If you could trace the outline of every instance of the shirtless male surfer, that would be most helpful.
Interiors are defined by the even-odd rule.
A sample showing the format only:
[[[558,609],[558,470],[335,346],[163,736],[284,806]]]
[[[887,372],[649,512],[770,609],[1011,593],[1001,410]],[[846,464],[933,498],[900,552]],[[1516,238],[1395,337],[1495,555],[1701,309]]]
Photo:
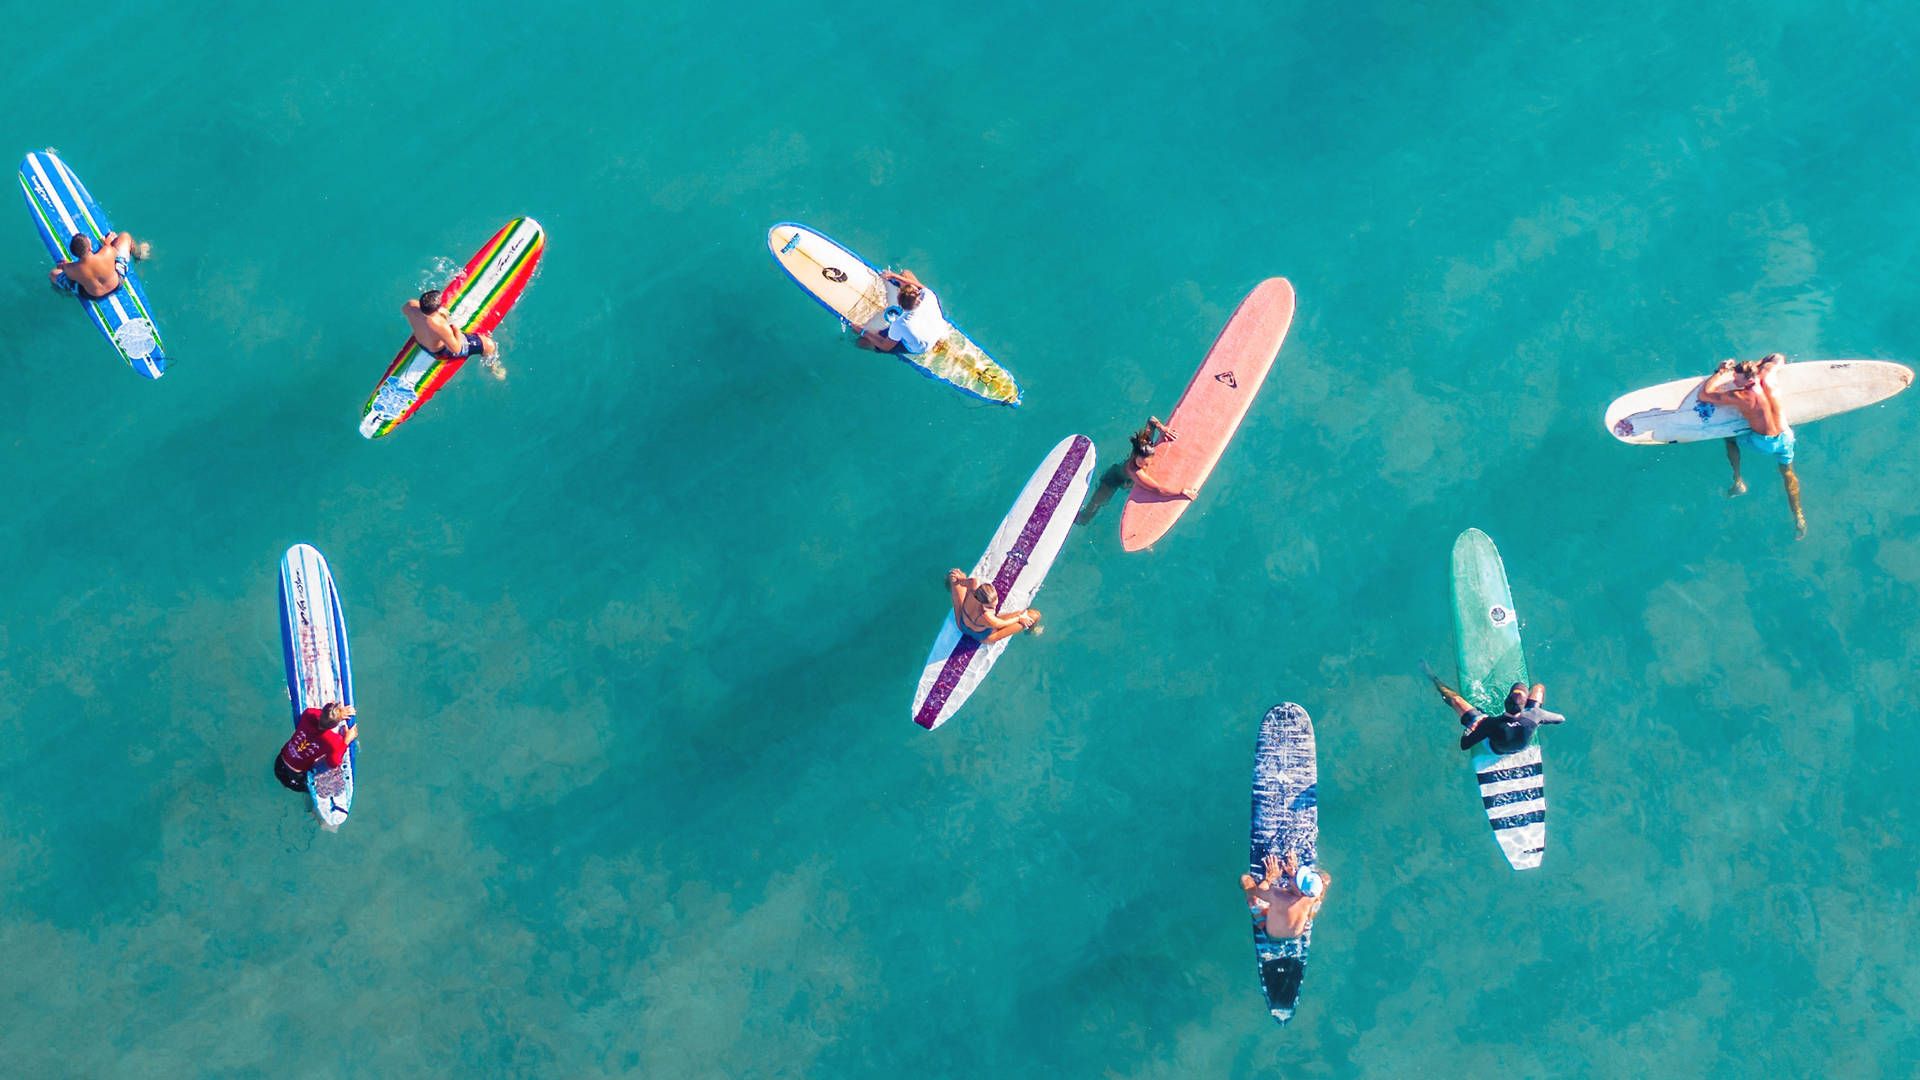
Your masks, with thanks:
[[[1780,406],[1768,378],[1786,358],[1781,353],[1771,353],[1757,361],[1723,360],[1714,373],[1709,376],[1698,393],[1700,402],[1735,407],[1753,430],[1725,440],[1734,481],[1728,491],[1729,498],[1744,494],[1748,489],[1740,474],[1741,445],[1777,460],[1796,527],[1796,539],[1804,539],[1808,527],[1801,506],[1799,480],[1792,469],[1796,440],[1793,429],[1784,423]]]
[[[150,253],[150,244],[138,242],[128,233],[109,232],[96,250],[91,239],[82,233],[71,236],[68,250],[74,258],[56,263],[48,276],[54,288],[97,300],[103,300],[120,287],[129,268],[129,260],[144,261]]]
[[[1279,856],[1268,854],[1264,861],[1265,876],[1259,880],[1249,873],[1241,876],[1241,886],[1246,896],[1249,910],[1257,928],[1263,929],[1268,938],[1277,940],[1299,937],[1304,933],[1322,906],[1332,876],[1316,867],[1301,867],[1295,854],[1289,853],[1284,861]]]
[[[414,339],[424,351],[439,359],[458,359],[480,354],[484,368],[497,379],[505,379],[506,371],[497,359],[497,346],[490,335],[463,333],[453,325],[443,305],[441,291],[427,290],[416,300],[408,300],[402,310],[412,330]]]

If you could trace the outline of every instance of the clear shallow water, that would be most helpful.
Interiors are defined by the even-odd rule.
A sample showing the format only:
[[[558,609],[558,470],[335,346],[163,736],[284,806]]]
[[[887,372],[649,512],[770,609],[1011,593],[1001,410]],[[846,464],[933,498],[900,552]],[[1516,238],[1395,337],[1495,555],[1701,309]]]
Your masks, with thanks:
[[[1598,422],[1610,397],[1738,353],[1914,358],[1916,15],[1900,5],[1804,3],[1685,13],[1666,6],[1151,10],[923,8],[919,66],[866,82],[870,27],[769,5],[620,14],[612,7],[467,5],[427,19],[473,79],[435,80],[419,60],[420,20],[122,5],[85,24],[17,12],[4,93],[12,151],[58,146],[122,226],[154,240],[146,281],[178,365],[152,386],[113,365],[91,327],[45,293],[38,241],[19,208],[0,285],[8,585],[0,595],[0,992],[10,1004],[0,1051],[21,1075],[356,1074],[940,1075],[1899,1074],[1920,1054],[1911,657],[1919,650],[1911,399],[1803,430],[1800,467],[1813,534],[1797,546],[1773,477],[1729,503],[1718,449],[1618,447]],[[1301,313],[1265,393],[1199,505],[1151,555],[1120,553],[1115,506],[1070,542],[1042,597],[1051,632],[1015,647],[955,722],[930,737],[907,722],[913,680],[941,616],[940,573],[973,558],[1032,467],[1062,435],[1085,430],[1111,463],[1142,413],[1167,410],[1237,298],[1273,273],[1295,281]],[[1547,737],[1551,848],[1543,871],[1516,877],[1501,862],[1417,661],[1451,656],[1446,552],[1465,525],[1486,527],[1505,553],[1535,670],[1573,721]],[[1261,712],[1283,698],[1307,705],[1320,732],[1323,858],[1341,881],[1316,934],[1300,1015],[1282,1032],[1262,1012],[1237,892],[1250,753]],[[1027,392],[1017,413],[982,407],[836,341],[830,322],[768,262],[763,229],[791,217],[923,275]],[[277,555],[297,539],[326,551],[346,597],[366,739],[355,820],[325,837],[266,772],[285,723],[273,590]],[[404,333],[395,308],[438,259],[460,259],[519,212],[550,230],[544,270],[506,326],[507,383],[463,375],[392,440],[362,442],[356,412]],[[82,62],[133,43],[145,70],[116,84],[112,121],[44,88]],[[1493,1002],[1515,1010],[1509,1029],[1474,1021]]]

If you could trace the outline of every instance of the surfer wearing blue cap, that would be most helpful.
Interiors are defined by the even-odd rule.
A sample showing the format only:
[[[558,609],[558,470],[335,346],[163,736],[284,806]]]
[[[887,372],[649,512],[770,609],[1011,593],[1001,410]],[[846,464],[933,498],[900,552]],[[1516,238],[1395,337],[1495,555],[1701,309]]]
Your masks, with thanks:
[[[882,279],[887,285],[893,301],[882,313],[883,323],[863,333],[856,342],[863,347],[885,352],[902,350],[910,354],[921,354],[929,351],[954,328],[946,321],[939,300],[932,290],[924,285],[911,270],[883,272]]]
[[[1734,480],[1727,493],[1730,498],[1745,494],[1748,489],[1740,474],[1741,447],[1773,458],[1779,465],[1796,526],[1796,539],[1804,539],[1808,526],[1801,506],[1799,481],[1792,467],[1797,439],[1791,427],[1785,423],[1778,400],[1767,378],[1786,359],[1782,353],[1772,353],[1757,361],[1724,360],[1702,385],[1698,397],[1702,403],[1735,407],[1753,430],[1724,440]]]
[[[49,274],[51,284],[57,289],[96,300],[104,299],[120,287],[132,261],[145,260],[150,252],[150,244],[136,241],[129,233],[109,232],[97,250],[90,237],[77,233],[70,238],[69,251],[74,258],[56,264]]]
[[[1251,874],[1242,874],[1241,881],[1251,916],[1269,939],[1296,938],[1303,934],[1320,911],[1331,876],[1316,866],[1301,866],[1293,853],[1289,852],[1284,861],[1278,856],[1269,853],[1264,860],[1265,876],[1257,881]]]
[[[983,644],[991,644],[1024,631],[1034,631],[1042,614],[1036,609],[1028,608],[1007,616],[998,612],[999,596],[994,584],[967,575],[956,568],[949,570],[946,578],[953,606],[955,620],[964,633]]]
[[[457,359],[479,355],[488,371],[497,378],[505,378],[505,369],[497,362],[497,347],[491,336],[486,334],[464,333],[454,326],[445,310],[441,290],[424,291],[417,300],[410,300],[403,305],[403,312],[412,330],[414,339],[424,351],[439,359]]]
[[[1429,677],[1442,697],[1456,712],[1465,730],[1460,738],[1460,748],[1464,751],[1485,740],[1492,753],[1503,755],[1517,753],[1529,745],[1538,726],[1565,723],[1566,717],[1542,708],[1545,686],[1536,682],[1530,689],[1525,683],[1515,683],[1506,698],[1502,715],[1491,716],[1474,706],[1455,690],[1447,686],[1436,676],[1429,673]]]

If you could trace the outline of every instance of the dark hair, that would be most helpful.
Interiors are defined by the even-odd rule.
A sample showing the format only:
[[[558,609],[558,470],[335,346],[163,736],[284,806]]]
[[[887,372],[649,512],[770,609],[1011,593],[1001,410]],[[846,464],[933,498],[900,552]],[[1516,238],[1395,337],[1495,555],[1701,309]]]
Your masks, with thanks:
[[[71,237],[68,247],[70,254],[76,257],[81,257],[91,252],[91,242],[84,234],[76,233]]]
[[[424,291],[420,296],[419,301],[422,312],[431,315],[440,309],[442,302],[441,290],[436,289]]]
[[[1758,363],[1754,361],[1741,361],[1736,364],[1734,369],[1737,374],[1748,377],[1755,375],[1758,369]]]
[[[1515,684],[1505,699],[1505,708],[1507,713],[1516,714],[1522,711],[1527,700],[1528,691],[1523,684]]]
[[[991,583],[980,583],[973,592],[974,599],[983,604],[994,603],[999,600],[997,591]]]
[[[900,285],[898,298],[900,307],[909,312],[916,310],[920,303],[925,291],[919,286],[911,282],[904,282]]]

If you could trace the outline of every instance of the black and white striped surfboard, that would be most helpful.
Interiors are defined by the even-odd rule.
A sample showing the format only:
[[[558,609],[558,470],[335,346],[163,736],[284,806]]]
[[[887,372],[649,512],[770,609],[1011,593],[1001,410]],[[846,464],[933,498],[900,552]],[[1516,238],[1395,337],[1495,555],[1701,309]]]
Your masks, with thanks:
[[[1472,760],[1486,813],[1499,845],[1512,867],[1517,870],[1537,868],[1544,857],[1546,804],[1541,750],[1535,743],[1511,755],[1477,754]]]

